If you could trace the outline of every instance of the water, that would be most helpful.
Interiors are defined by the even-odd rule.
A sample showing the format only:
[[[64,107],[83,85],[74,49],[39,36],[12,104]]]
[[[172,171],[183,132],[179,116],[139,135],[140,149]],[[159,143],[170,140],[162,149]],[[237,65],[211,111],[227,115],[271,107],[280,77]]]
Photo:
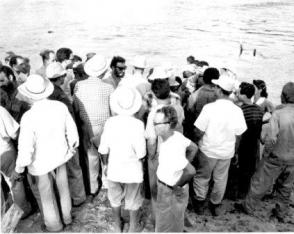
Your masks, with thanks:
[[[277,0],[273,1],[259,0],[218,0],[214,1],[192,0],[67,0],[0,0],[0,57],[8,50],[30,57],[33,69],[40,65],[39,52],[43,49],[48,48],[56,50],[61,47],[69,47],[77,54],[84,57],[87,52],[97,52],[110,58],[114,55],[121,55],[130,60],[134,55],[143,54],[147,56],[151,65],[169,61],[179,68],[186,63],[186,57],[193,54],[196,59],[205,60],[214,66],[231,68],[238,75],[239,79],[250,82],[254,79],[264,79],[268,85],[269,99],[278,105],[282,86],[288,81],[294,81],[294,0]],[[239,58],[239,48],[241,42],[244,48],[243,54]],[[253,57],[253,49],[258,53]]]

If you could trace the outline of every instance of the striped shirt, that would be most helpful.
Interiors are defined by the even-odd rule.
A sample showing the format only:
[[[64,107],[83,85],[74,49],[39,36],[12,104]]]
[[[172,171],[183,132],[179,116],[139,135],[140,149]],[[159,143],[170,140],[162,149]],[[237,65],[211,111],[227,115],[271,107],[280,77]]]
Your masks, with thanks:
[[[81,81],[77,82],[74,91],[74,101],[75,105],[78,109],[78,114],[81,120],[88,125],[92,127],[104,125],[105,121],[110,117],[110,105],[109,103],[110,99],[110,95],[114,90],[112,86],[101,81],[101,79],[94,77],[89,77],[88,79]]]
[[[242,135],[238,151],[240,156],[241,155],[245,155],[244,156],[249,158],[256,157],[256,155],[258,151],[258,145],[261,134],[262,126],[263,111],[262,110],[258,105],[254,104],[242,104],[241,108],[243,112],[247,126],[247,129]]]

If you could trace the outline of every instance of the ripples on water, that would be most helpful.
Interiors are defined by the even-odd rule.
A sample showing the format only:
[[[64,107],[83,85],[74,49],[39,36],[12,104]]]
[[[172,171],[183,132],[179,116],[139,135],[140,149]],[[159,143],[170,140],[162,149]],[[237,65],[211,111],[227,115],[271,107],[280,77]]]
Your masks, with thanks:
[[[135,54],[143,54],[149,57],[150,64],[154,65],[168,61],[179,67],[186,63],[185,58],[192,54],[198,59],[207,60],[211,65],[230,68],[236,72],[241,80],[263,79],[267,82],[270,96],[275,103],[279,103],[279,96],[283,84],[290,80],[294,81],[294,16],[294,2],[290,0],[279,1],[249,0],[240,1],[228,0],[209,1],[197,0],[126,0],[122,1],[116,0],[33,0],[0,0],[0,27],[2,32],[0,36],[0,52],[1,56],[5,51],[11,50],[31,58],[33,67],[39,66],[40,62],[38,55],[39,51],[45,48],[57,49],[63,46],[67,46],[73,49],[75,53],[83,56],[87,52],[96,51],[110,58],[112,55],[119,54],[130,60]],[[244,54],[238,58],[240,42],[244,48]],[[253,56],[253,49],[257,49],[257,56]],[[53,31],[50,35],[47,31]]]

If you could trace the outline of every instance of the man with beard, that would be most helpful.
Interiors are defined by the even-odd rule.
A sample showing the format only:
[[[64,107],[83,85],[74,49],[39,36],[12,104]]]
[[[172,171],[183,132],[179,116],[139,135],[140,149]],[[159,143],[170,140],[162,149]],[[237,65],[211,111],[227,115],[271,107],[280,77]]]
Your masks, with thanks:
[[[15,75],[12,69],[6,66],[2,66],[0,69],[0,82],[1,92],[2,94],[2,90],[8,95],[5,95],[7,99],[5,102],[5,107],[15,120],[19,123],[22,116],[29,108],[29,105],[25,102],[19,99],[18,94]]]
[[[127,67],[125,64],[125,59],[119,56],[114,56],[110,64],[110,66],[112,70],[111,75],[107,78],[103,80],[104,82],[109,84],[113,86],[114,89],[116,89],[118,85],[121,80],[125,75],[125,71]]]

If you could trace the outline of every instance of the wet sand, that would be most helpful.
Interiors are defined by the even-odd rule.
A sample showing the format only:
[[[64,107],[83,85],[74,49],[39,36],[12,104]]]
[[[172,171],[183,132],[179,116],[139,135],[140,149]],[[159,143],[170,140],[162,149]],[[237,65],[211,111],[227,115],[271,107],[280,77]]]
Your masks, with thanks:
[[[233,206],[235,201],[225,199],[223,203],[226,209],[226,213],[218,217],[212,217],[207,208],[204,215],[200,216],[191,211],[187,210],[188,218],[192,225],[191,227],[187,227],[185,231],[190,232],[294,232],[294,207],[291,207],[289,212],[292,216],[287,217],[286,223],[278,223],[277,220],[270,220],[269,216],[270,212],[274,205],[274,199],[269,199],[261,202],[260,207],[257,209],[254,217],[239,213],[235,211]],[[80,207],[76,208],[73,208],[73,223],[65,228],[63,232],[82,232],[87,233],[114,232],[114,222],[110,205],[107,196],[106,190],[104,188],[99,195],[94,199],[93,203],[87,202]],[[22,221],[17,225],[16,232],[27,233],[42,232],[41,228],[42,220],[39,212]],[[141,215],[144,226],[143,232],[154,232],[154,226],[150,220],[150,200],[145,200],[142,210]],[[128,218],[124,211],[124,218],[126,222],[124,228],[125,233],[128,229]],[[294,203],[294,198],[292,202]]]

